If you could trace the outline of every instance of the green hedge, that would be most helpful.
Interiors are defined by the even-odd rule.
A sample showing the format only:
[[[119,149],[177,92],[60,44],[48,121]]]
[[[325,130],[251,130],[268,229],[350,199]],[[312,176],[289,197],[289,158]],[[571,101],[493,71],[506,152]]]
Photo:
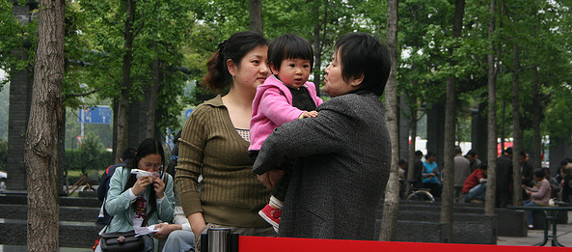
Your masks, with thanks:
[[[88,135],[87,137],[83,139],[82,144],[80,148],[76,150],[66,150],[65,155],[65,167],[69,170],[78,170],[85,174],[89,170],[103,170],[109,166],[113,162],[112,156],[112,152],[107,151],[103,146],[99,140],[97,136]]]

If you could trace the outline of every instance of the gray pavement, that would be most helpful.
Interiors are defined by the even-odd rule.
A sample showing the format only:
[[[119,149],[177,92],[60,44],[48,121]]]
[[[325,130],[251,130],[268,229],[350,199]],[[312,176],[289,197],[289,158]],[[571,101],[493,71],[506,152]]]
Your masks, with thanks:
[[[528,237],[507,237],[501,236],[497,237],[497,245],[522,246],[532,246],[538,243],[543,241],[544,237],[544,230],[528,230]],[[557,224],[557,238],[559,242],[563,245],[568,247],[572,247],[572,224]],[[0,252],[26,252],[26,246],[22,246],[0,245]],[[93,250],[84,248],[60,248],[59,252],[88,252]],[[572,212],[568,212],[568,217],[572,222]],[[551,246],[551,241],[550,239],[545,246]],[[551,228],[548,233],[551,234]]]
[[[497,237],[497,245],[501,245],[532,246],[543,241],[544,239],[544,230],[538,230],[534,229],[532,230],[528,230],[528,237],[503,237],[501,236]],[[557,224],[557,238],[558,242],[567,247],[572,247],[572,224]],[[572,212],[568,212],[568,218],[569,222],[572,221]],[[551,246],[551,240],[550,238],[545,246]],[[551,225],[548,233],[551,235],[552,234]]]

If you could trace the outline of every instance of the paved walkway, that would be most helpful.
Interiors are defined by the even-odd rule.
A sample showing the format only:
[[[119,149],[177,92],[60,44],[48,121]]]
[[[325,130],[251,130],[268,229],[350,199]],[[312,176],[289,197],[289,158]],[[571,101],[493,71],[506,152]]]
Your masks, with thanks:
[[[528,237],[509,237],[499,236],[497,239],[497,245],[524,246],[532,246],[535,244],[543,241],[543,230],[528,230]],[[572,247],[572,224],[557,224],[557,231],[558,241],[565,246]],[[0,245],[0,252],[26,252],[26,246],[20,246]],[[59,252],[88,252],[92,251],[91,249],[75,248],[60,248]],[[570,221],[572,221],[572,212],[569,212],[568,215]],[[551,246],[551,240],[545,245],[547,246]],[[552,230],[549,230],[550,235]]]
[[[544,230],[528,230],[528,237],[503,237],[501,236],[497,237],[497,244],[501,245],[532,246],[538,243],[543,241],[544,234]],[[557,238],[559,242],[563,245],[568,247],[572,247],[572,224],[557,224]],[[572,221],[572,212],[568,212],[568,218],[569,222]],[[545,246],[551,246],[551,241],[550,239]],[[551,228],[548,233],[551,234]],[[552,226],[549,227],[552,228]]]

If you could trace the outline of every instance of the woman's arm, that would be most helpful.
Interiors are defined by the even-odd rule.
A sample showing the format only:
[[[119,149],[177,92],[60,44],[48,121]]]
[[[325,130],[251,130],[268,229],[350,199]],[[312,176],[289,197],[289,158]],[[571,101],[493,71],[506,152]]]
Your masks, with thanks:
[[[179,150],[178,163],[176,167],[175,185],[177,186],[179,201],[186,215],[196,212],[201,212],[202,210],[198,188],[198,181],[203,163],[203,152],[207,139],[206,132],[207,120],[209,115],[207,106],[199,106],[191,114],[188,120],[186,121],[179,140]]]
[[[130,174],[126,174],[128,169],[122,167],[118,167],[115,172],[111,178],[110,187],[108,191],[105,207],[108,213],[112,216],[117,215],[128,209],[130,205],[133,201],[130,197],[130,190],[123,191],[127,178]]]
[[[161,199],[161,203],[157,205],[159,219],[163,221],[170,221],[173,219],[175,203],[175,198],[173,190],[173,179],[169,174],[165,173],[167,180],[164,193],[165,196]]]
[[[198,212],[191,214],[187,217],[191,226],[192,231],[195,235],[195,237],[199,237],[201,232],[206,226],[206,225],[202,212]]]
[[[319,154],[330,153],[337,152],[345,148],[342,139],[354,125],[355,112],[347,101],[339,99],[334,100],[324,103],[318,111],[319,115],[314,118],[309,118],[302,120],[296,120],[278,127],[263,143],[253,168],[253,172],[259,175],[278,167],[287,159],[292,159]]]

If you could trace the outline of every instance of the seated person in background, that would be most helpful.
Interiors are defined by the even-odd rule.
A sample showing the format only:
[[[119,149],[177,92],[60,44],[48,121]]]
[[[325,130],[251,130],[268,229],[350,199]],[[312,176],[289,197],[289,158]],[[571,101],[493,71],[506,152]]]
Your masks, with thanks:
[[[463,185],[462,192],[464,195],[464,199],[466,203],[470,202],[475,203],[484,203],[485,196],[486,192],[487,172],[487,163],[482,163],[479,168],[475,170],[468,176]]]
[[[195,237],[188,220],[185,216],[181,206],[177,205],[175,206],[174,213],[173,224],[165,223],[156,224],[155,228],[157,232],[153,234],[153,238],[162,239],[168,238],[166,239],[162,252],[173,252],[177,251],[182,252],[195,251],[194,241]]]
[[[523,206],[527,207],[530,206],[547,206],[551,195],[551,188],[550,183],[545,177],[545,173],[540,169],[536,169],[533,174],[533,178],[536,183],[533,188],[522,184],[522,187],[530,197],[530,199],[523,201]],[[528,226],[531,230],[533,227],[533,215],[532,211],[528,211]]]

